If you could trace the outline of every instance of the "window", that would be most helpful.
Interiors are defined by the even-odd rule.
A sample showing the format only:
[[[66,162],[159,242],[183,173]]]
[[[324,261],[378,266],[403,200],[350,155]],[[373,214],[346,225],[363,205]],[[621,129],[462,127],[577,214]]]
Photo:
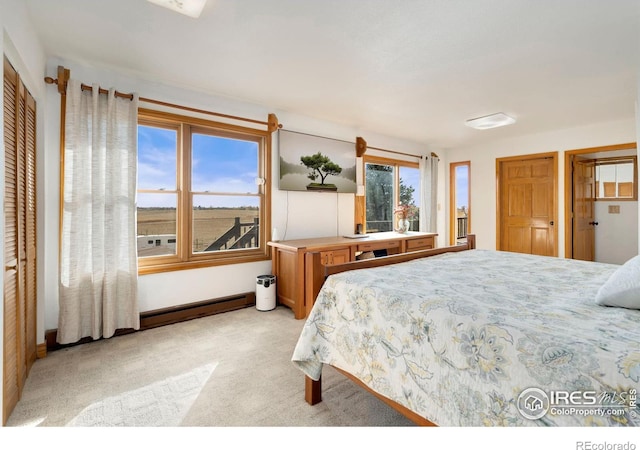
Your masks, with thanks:
[[[419,231],[420,183],[420,176],[418,164],[405,161],[373,157],[365,157],[364,163],[365,181],[365,220],[367,233],[393,231],[397,226],[394,210],[399,204],[410,205],[413,214],[410,219],[410,230]]]
[[[265,131],[149,110],[140,110],[138,132],[138,200],[137,215],[139,264],[141,274],[205,266],[262,260],[267,258],[266,236],[268,212],[269,133]]]
[[[450,163],[450,244],[453,245],[460,243],[466,242],[466,237],[470,229],[470,222],[471,218],[470,207],[470,161]]]
[[[637,165],[635,156],[630,156],[621,158],[604,158],[595,160],[596,200],[637,200]]]

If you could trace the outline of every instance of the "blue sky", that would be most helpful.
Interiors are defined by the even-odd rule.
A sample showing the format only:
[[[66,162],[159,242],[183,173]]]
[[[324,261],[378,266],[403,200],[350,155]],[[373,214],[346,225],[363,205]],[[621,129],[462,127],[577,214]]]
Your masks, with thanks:
[[[468,201],[469,184],[469,173],[468,166],[457,166],[456,169],[456,207],[459,208],[462,206],[468,206]]]
[[[400,166],[399,175],[401,179],[403,184],[407,186],[413,186],[414,190],[413,197],[415,205],[421,206],[420,178],[420,173],[419,169],[411,168]]]
[[[257,194],[258,189],[255,181],[258,173],[258,143],[238,140],[194,133],[192,149],[192,190],[196,192],[216,192],[240,194],[245,193]],[[177,134],[175,130],[144,126],[138,126],[138,189],[161,189],[167,191],[176,191],[176,146]],[[194,206],[258,206],[258,199],[253,196],[215,196],[199,195],[194,200]],[[138,194],[138,206],[175,206],[175,194]]]
[[[176,132],[172,130],[142,126],[138,126],[138,189],[158,189],[175,190],[176,184]]]

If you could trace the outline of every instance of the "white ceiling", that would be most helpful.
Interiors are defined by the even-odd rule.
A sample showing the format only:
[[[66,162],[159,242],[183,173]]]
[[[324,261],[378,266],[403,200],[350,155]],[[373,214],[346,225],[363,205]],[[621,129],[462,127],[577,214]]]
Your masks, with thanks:
[[[629,0],[209,0],[199,20],[183,16],[143,0],[26,0],[48,55],[97,66],[109,67],[152,80],[265,105],[275,111],[288,111],[427,144],[431,148],[452,148],[492,139],[633,117],[640,62],[640,1]],[[471,130],[463,124],[466,119],[501,111],[518,118],[515,125],[492,130]]]

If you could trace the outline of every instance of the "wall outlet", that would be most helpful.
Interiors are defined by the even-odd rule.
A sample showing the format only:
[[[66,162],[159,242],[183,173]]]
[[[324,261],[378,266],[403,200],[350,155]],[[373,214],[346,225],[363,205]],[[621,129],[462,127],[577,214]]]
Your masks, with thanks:
[[[620,205],[608,205],[608,213],[611,214],[620,214]]]

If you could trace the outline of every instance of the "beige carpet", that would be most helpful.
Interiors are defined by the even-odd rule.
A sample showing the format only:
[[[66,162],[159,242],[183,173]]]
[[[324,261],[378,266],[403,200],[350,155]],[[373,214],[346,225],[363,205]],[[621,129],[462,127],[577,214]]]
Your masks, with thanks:
[[[262,312],[249,308],[55,351],[34,364],[22,397],[7,423],[9,427],[41,426],[48,427],[89,426],[108,427],[254,427],[310,426],[412,426],[411,422],[330,368],[323,372],[323,402],[312,407],[304,402],[304,375],[289,361],[304,321],[295,320],[289,308],[280,307],[273,311]]]
[[[173,377],[93,403],[86,408],[68,424],[73,426],[179,426],[187,412],[202,390],[217,364],[209,364],[203,367],[199,367],[184,374]]]

